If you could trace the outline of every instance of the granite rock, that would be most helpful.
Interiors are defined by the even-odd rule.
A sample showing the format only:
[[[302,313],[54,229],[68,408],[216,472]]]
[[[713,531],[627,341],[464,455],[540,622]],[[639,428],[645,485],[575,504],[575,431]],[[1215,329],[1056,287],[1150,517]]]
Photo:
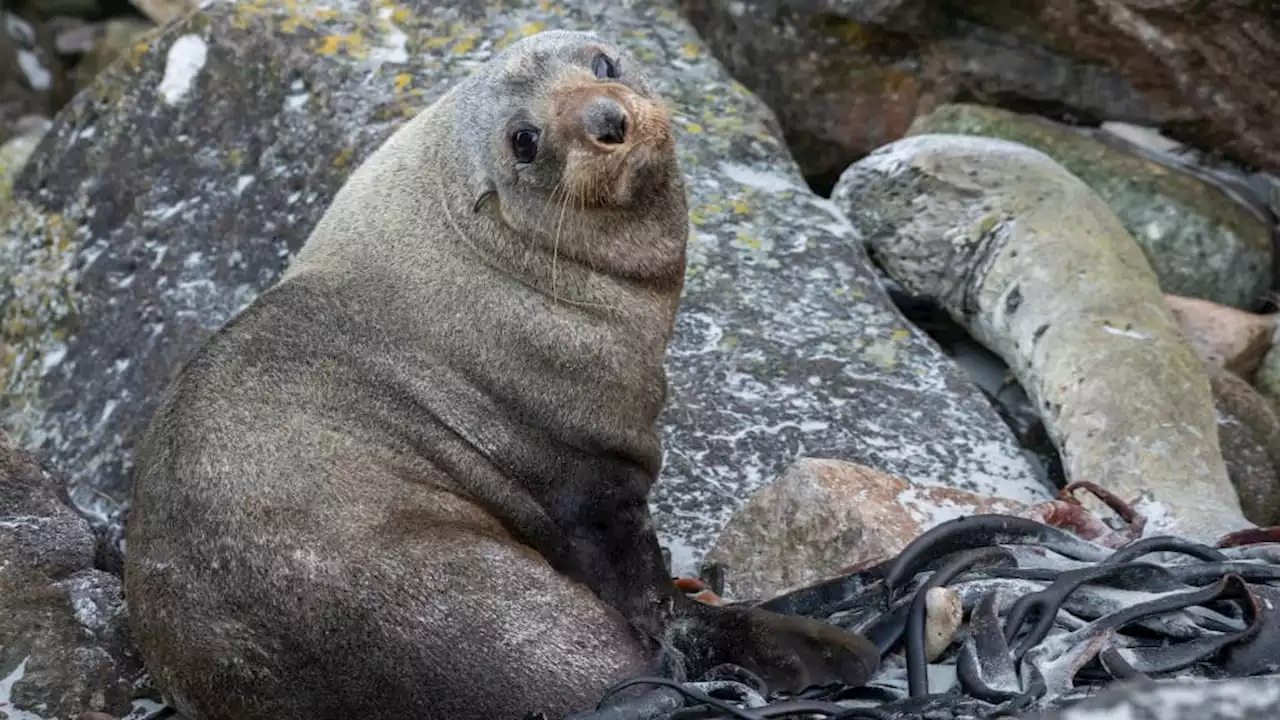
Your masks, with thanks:
[[[143,674],[140,661],[129,644],[127,616],[119,577],[93,567],[97,542],[88,522],[68,504],[65,490],[30,455],[14,447],[7,435],[0,431],[0,679],[0,711],[10,717],[39,717],[49,720],[68,719],[85,710],[127,711]]]
[[[1132,155],[1071,128],[1040,118],[977,105],[957,104],[940,107],[929,115],[917,118],[908,134],[964,134],[1008,139],[1044,152],[1080,179],[1105,200],[1144,251],[1166,293],[1208,300],[1224,305],[1251,310],[1262,306],[1273,281],[1271,219],[1259,216],[1214,185],[1151,160]]]
[[[944,103],[966,98],[1011,108],[1044,112],[1055,117],[1159,123],[1189,118],[1180,104],[1145,96],[1106,61],[1083,61],[1068,53],[1059,53],[1020,35],[975,22],[964,6],[929,0],[834,0],[798,2],[791,0],[681,0],[681,9],[732,74],[776,110],[790,145],[804,172],[818,188],[829,185],[845,167],[873,149],[902,136],[914,117]]]
[[[715,565],[725,580],[723,597],[734,600],[766,600],[795,588],[841,574],[854,566],[864,566],[893,557],[920,534],[945,521],[968,515],[987,513],[1016,514],[1026,508],[1021,503],[945,488],[915,487],[900,478],[855,464],[824,459],[805,458],[796,462],[780,479],[755,493],[733,516],[704,560],[708,567]]]
[[[1198,147],[1214,149],[1271,172],[1280,172],[1280,126],[1275,121],[1276,108],[1280,103],[1280,75],[1274,72],[1272,59],[1280,55],[1280,13],[1272,0],[1234,0],[1230,2],[1202,2],[1195,0],[1061,0],[1014,3],[995,0],[965,3],[963,13],[987,26],[1017,36],[1054,52],[1111,67],[1152,101],[1182,108],[1190,117],[1162,124],[1166,134]]]
[[[209,3],[201,12],[168,26],[113,65],[67,107],[17,183],[0,263],[9,280],[4,335],[12,347],[4,420],[72,477],[76,502],[114,524],[127,502],[132,449],[173,370],[215,329],[277,278],[349,172],[398,125],[510,40],[546,28],[605,28],[647,63],[672,107],[691,211],[688,282],[671,351],[666,466],[651,503],[677,572],[691,570],[737,505],[803,453],[856,461],[921,484],[946,485],[1031,502],[1045,495],[1036,472],[992,408],[927,336],[909,325],[881,290],[852,225],[831,204],[811,193],[772,127],[771,112],[726,73],[677,14],[657,3],[572,2],[349,3],[335,7],[262,1]]]

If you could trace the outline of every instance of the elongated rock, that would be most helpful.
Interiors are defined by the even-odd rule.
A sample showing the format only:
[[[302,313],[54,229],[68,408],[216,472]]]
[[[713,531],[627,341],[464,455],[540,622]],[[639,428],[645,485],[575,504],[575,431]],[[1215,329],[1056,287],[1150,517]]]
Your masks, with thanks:
[[[978,340],[1005,359],[1037,405],[1070,480],[1090,480],[1130,498],[1147,489],[1172,511],[1170,531],[1210,540],[1223,531],[1249,526],[1223,464],[1208,376],[1161,295],[1153,269],[1111,209],[1081,181],[1043,153],[1010,141],[958,135],[919,135],[887,145],[848,169],[838,182],[833,199],[855,219],[885,270],[910,292],[935,298]]]

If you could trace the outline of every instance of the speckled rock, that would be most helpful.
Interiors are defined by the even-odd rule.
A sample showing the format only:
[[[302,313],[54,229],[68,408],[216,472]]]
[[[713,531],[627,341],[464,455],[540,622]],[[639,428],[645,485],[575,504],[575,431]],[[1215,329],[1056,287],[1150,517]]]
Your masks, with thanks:
[[[26,116],[15,125],[16,133],[0,145],[0,203],[7,202],[11,196],[13,182],[23,169],[28,159],[49,128],[51,123],[46,119],[38,116]]]
[[[73,510],[61,488],[30,455],[15,448],[5,434],[0,431],[0,713],[25,719],[24,710],[47,720],[71,719],[84,710],[126,711],[142,674],[140,661],[129,646],[126,610],[119,577],[94,568],[96,541],[87,521]]]
[[[1219,442],[1229,477],[1240,498],[1242,508],[1249,520],[1263,526],[1280,525],[1280,419],[1268,400],[1246,381],[1233,372],[1207,363],[1217,417]]]
[[[1,267],[18,268],[3,332],[13,349],[5,419],[74,478],[76,501],[106,517],[127,503],[132,448],[172,371],[203,339],[277,277],[351,169],[401,123],[507,41],[544,28],[605,28],[647,63],[672,107],[691,209],[688,284],[671,353],[666,468],[651,501],[676,571],[691,571],[735,507],[803,452],[856,461],[922,484],[961,486],[985,494],[1032,500],[1044,496],[1035,471],[990,406],[925,335],[909,325],[882,292],[848,219],[810,191],[770,125],[770,112],[725,73],[677,14],[657,3],[572,2],[350,3],[334,6],[263,2],[215,2],[193,17],[170,26],[108,70],[67,108],[19,182]]]
[[[779,480],[755,493],[733,516],[706,557],[705,565],[716,566],[724,579],[724,598],[732,600],[766,600],[795,588],[834,576],[853,566],[862,566],[892,557],[922,533],[940,523],[963,516],[984,513],[1016,514],[1026,508],[1021,503],[944,488],[914,487],[902,479],[852,463],[808,458],[797,461]]]
[[[1041,711],[1027,711],[1017,716],[1021,720],[1270,720],[1280,716],[1280,676],[1269,676],[1212,680],[1196,679],[1138,680],[1119,682],[1096,695],[1069,708],[1047,712]]]
[[[1059,53],[1112,67],[1150,99],[1182,108],[1190,117],[1168,125],[1169,135],[1203,148],[1212,148],[1273,172],[1280,172],[1280,125],[1274,121],[1280,99],[1280,74],[1274,72],[1273,58],[1280,56],[1280,17],[1275,0],[1233,0],[1229,2],[1205,2],[1198,0],[1061,0],[1011,3],[1006,0],[976,0],[964,3],[964,12],[978,21]]]
[[[1084,62],[1068,53],[1058,53],[1019,35],[975,22],[965,9],[970,3],[941,3],[934,0],[826,0],[818,3],[787,0],[680,0],[682,10],[731,73],[776,110],[796,158],[815,186],[829,186],[846,166],[873,149],[902,136],[915,116],[941,104],[962,98],[1078,119],[1120,119],[1153,124],[1190,117],[1182,105],[1143,95],[1106,62]]]
[[[944,106],[914,121],[908,135],[944,133],[977,135],[1012,140],[1044,152],[1083,181],[1106,201],[1147,255],[1166,293],[1203,299],[1238,308],[1256,309],[1263,304],[1272,284],[1272,245],[1269,219],[1259,217],[1214,186],[1161,164],[1124,152],[1067,127],[1039,118],[976,105],[957,104]]]

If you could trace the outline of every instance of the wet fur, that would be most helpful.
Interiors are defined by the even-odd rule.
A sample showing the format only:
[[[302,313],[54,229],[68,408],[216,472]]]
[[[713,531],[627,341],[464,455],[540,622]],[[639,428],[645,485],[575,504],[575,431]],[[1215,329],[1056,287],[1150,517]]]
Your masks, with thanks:
[[[325,718],[505,719],[541,709],[551,718],[592,705],[606,686],[629,674],[655,671],[664,644],[693,672],[733,659],[785,683],[864,679],[879,658],[866,641],[819,623],[695,603],[674,590],[663,566],[646,499],[662,462],[657,417],[666,397],[663,361],[681,291],[687,228],[685,198],[660,103],[625,55],[618,94],[634,93],[636,132],[652,132],[641,172],[629,172],[616,157],[572,156],[571,125],[554,92],[593,82],[589,60],[603,45],[594,36],[550,31],[515,44],[396,132],[350,176],[283,279],[212,337],[177,377],[140,448],[127,539],[126,583],[136,637],[153,678],[172,703],[194,720],[321,720]],[[526,117],[544,126],[544,163],[519,169],[505,146],[512,117]]]

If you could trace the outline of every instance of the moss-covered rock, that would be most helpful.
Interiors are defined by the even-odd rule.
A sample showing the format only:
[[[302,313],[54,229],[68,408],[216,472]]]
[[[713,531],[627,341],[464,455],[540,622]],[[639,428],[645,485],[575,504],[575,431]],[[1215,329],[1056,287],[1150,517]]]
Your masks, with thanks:
[[[652,504],[678,571],[690,571],[738,503],[804,453],[854,461],[921,483],[947,485],[1028,501],[1044,496],[1034,470],[989,405],[927,337],[909,325],[885,296],[846,217],[809,190],[771,125],[771,113],[721,68],[677,14],[655,1],[621,5],[605,0],[430,3],[381,0],[326,4],[290,0],[215,2],[157,35],[112,65],[63,112],[17,185],[0,261],[5,275],[8,390],[4,416],[25,444],[41,448],[74,479],[76,501],[106,515],[127,504],[132,449],[172,372],[208,335],[278,276],[350,171],[405,120],[506,43],[547,28],[605,29],[646,63],[672,109],[691,209],[688,282],[671,354],[666,467]]]
[[[1156,162],[1127,153],[1068,127],[1039,118],[977,105],[957,104],[943,106],[914,122],[908,135],[943,133],[987,136],[1012,140],[1044,152],[1083,181],[1108,203],[1147,255],[1166,293],[1199,298],[1243,309],[1255,309],[1262,305],[1272,284],[1272,247],[1270,226],[1215,185]]]

